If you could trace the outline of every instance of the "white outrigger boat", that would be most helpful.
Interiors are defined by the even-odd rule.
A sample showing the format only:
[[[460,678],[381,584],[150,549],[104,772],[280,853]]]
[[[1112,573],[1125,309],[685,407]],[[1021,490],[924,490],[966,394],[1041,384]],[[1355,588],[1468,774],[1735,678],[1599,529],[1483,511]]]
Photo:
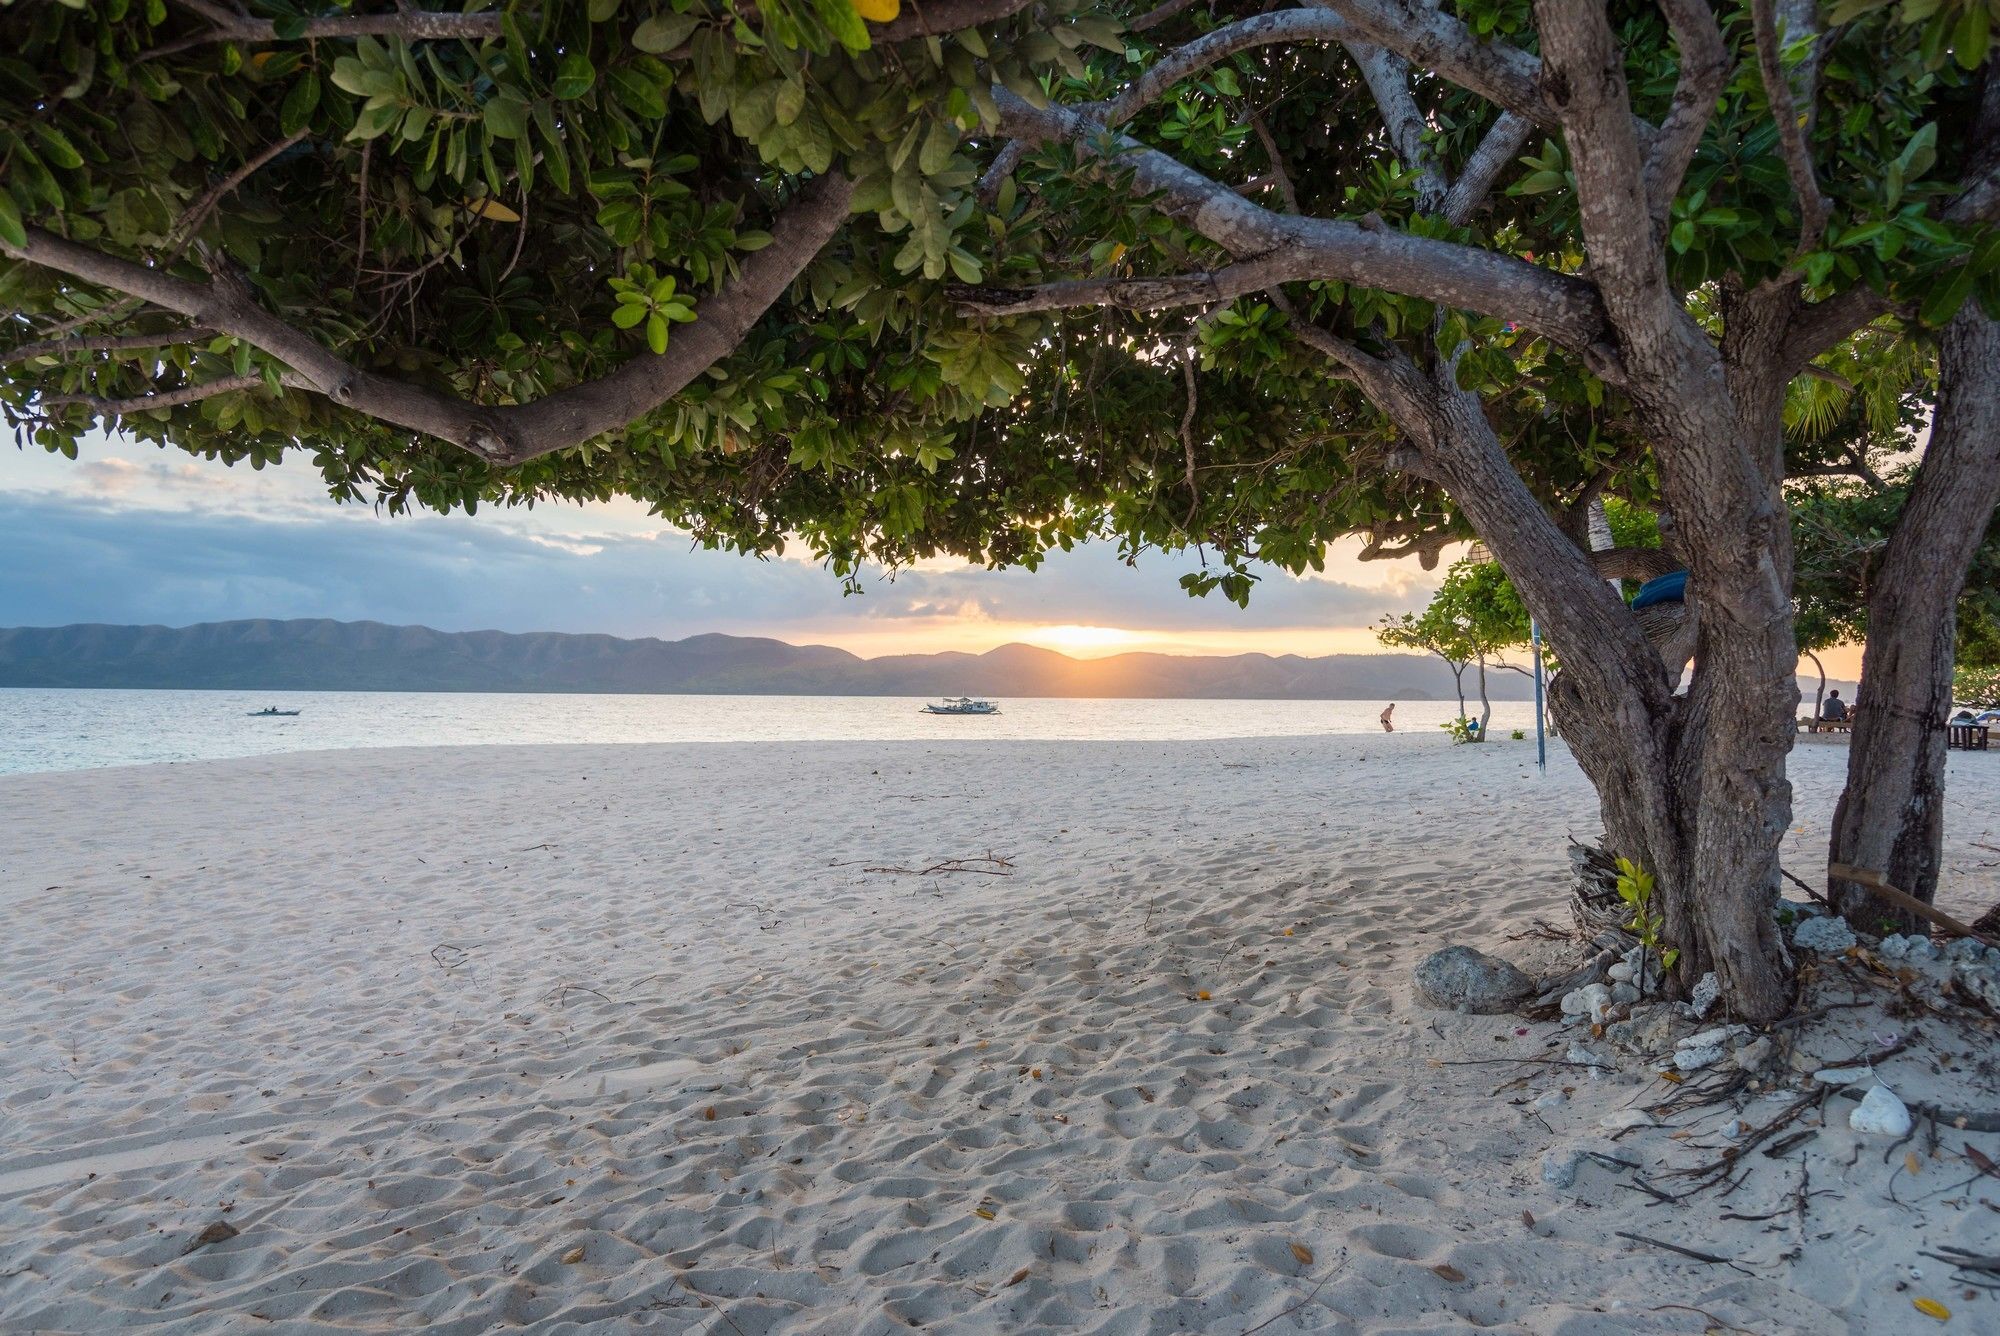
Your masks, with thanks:
[[[997,701],[960,697],[956,698],[945,698],[939,703],[928,703],[922,707],[922,712],[945,715],[991,715],[999,713]]]

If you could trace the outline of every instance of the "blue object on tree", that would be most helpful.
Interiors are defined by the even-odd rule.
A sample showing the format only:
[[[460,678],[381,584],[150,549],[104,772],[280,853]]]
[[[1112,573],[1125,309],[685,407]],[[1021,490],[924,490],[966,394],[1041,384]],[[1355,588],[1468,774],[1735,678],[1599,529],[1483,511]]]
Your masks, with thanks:
[[[1683,570],[1655,578],[1644,583],[1631,603],[1630,607],[1634,612],[1653,604],[1685,601],[1688,573]]]

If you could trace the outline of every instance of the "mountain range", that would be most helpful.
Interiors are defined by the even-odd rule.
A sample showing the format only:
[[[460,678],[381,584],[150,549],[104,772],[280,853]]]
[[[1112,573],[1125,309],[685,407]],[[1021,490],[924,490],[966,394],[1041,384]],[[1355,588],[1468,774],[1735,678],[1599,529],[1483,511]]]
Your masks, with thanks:
[[[1451,673],[1439,660],[1412,655],[1272,655],[1188,656],[1136,652],[1083,660],[1031,645],[1010,644],[979,654],[952,652],[863,658],[836,648],[716,634],[668,640],[557,633],[445,632],[426,627],[325,620],[241,620],[180,627],[98,625],[0,629],[0,687],[851,695],[1152,698],[1429,700],[1453,698]],[[1520,673],[1488,674],[1493,699],[1531,699],[1532,683]]]

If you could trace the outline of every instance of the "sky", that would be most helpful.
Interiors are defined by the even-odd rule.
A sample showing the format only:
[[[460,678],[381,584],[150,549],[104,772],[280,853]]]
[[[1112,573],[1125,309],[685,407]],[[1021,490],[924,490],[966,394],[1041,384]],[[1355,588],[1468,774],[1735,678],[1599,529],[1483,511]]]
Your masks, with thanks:
[[[1153,553],[1127,568],[1109,543],[1056,554],[1034,574],[935,561],[889,578],[871,571],[861,595],[844,596],[836,576],[802,552],[769,561],[699,549],[634,503],[550,506],[466,515],[386,515],[329,500],[317,475],[301,462],[252,471],[95,433],[81,443],[78,460],[0,446],[0,626],[93,622],[178,625],[250,617],[373,620],[451,630],[560,631],[675,638],[712,631],[835,645],[863,655],[984,649],[1021,641],[1088,658],[1136,649],[1178,653],[1292,653],[1379,652],[1371,628],[1382,615],[1421,608],[1441,577],[1412,561],[1360,562],[1357,542],[1331,551],[1325,574],[1299,578],[1268,569],[1245,611],[1216,596],[1191,599],[1177,584],[1197,560]]]

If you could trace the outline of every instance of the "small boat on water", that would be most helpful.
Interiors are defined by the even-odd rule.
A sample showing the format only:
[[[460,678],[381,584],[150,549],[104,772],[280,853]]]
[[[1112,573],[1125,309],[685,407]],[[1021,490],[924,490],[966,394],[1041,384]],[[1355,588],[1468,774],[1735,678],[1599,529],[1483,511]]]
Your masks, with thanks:
[[[273,706],[259,711],[247,712],[248,717],[294,717],[300,714],[300,710],[281,710]]]
[[[922,707],[922,712],[945,715],[993,715],[1000,712],[996,701],[965,697],[945,698],[939,703],[928,703]]]

